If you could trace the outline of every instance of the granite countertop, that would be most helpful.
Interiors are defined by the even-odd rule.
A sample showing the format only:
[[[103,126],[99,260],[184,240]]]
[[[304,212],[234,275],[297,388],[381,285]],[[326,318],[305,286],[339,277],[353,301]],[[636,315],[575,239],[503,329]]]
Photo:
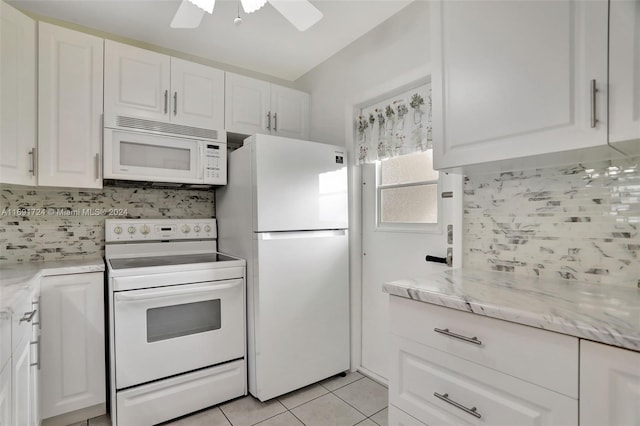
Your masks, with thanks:
[[[539,279],[535,277],[523,277],[501,272],[478,272],[456,269],[415,279],[407,279],[384,283],[383,290],[389,294],[526,325],[633,350],[640,351],[640,290],[636,284],[616,285],[598,285],[560,279]]]
[[[0,310],[5,310],[10,309],[20,298],[25,292],[29,292],[33,285],[38,281],[40,277],[104,271],[105,269],[103,258],[97,257],[93,257],[88,259],[56,261],[39,263],[28,263],[4,264],[0,266]]]

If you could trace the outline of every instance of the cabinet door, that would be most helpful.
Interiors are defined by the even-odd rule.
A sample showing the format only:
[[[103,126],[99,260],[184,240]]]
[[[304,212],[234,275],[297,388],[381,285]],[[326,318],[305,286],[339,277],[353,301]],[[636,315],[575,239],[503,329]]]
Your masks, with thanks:
[[[88,273],[71,275],[44,277],[41,284],[42,324],[41,410],[43,419],[70,412],[105,402],[105,357],[104,334],[104,278],[102,273]]]
[[[35,21],[3,2],[0,2],[0,32],[1,54],[0,85],[1,89],[0,126],[0,183],[36,185],[33,150],[36,145],[36,27]]]
[[[38,97],[39,113],[39,134],[38,177],[39,185],[88,188],[102,188],[101,163],[102,122],[103,40],[97,37],[40,22],[39,31],[39,93]]]
[[[230,73],[226,73],[225,80],[225,130],[248,135],[258,133],[269,133],[272,123],[267,116],[270,106],[270,83]]]
[[[12,425],[12,406],[11,383],[11,376],[12,366],[9,362],[0,372],[0,425],[5,426]]]
[[[617,426],[636,425],[640,424],[640,353],[597,343],[581,340],[580,355],[580,413],[581,425],[602,426],[600,425]]]
[[[170,99],[170,57],[165,55],[111,41],[105,40],[105,77],[104,82],[105,104],[105,125],[111,127],[117,125],[117,116],[125,116],[166,122],[169,121]]]
[[[12,402],[13,406],[12,411],[12,425],[29,426],[34,425],[35,421],[32,411],[32,398],[35,398],[32,387],[34,368],[30,366],[31,360],[31,347],[29,338],[24,338],[14,349],[12,357]]]
[[[275,85],[271,85],[271,110],[273,123],[272,128],[272,134],[287,137],[301,139],[308,139],[309,107],[309,94],[297,90]]]
[[[609,141],[613,143],[627,141],[633,142],[619,146],[623,151],[638,155],[640,148],[640,86],[640,0],[615,0],[610,2],[609,76],[609,121]]]
[[[597,146],[607,146],[607,0],[509,1],[441,1],[433,2],[432,15],[433,99],[434,165],[439,169]],[[597,89],[592,106],[592,81]],[[592,124],[592,115],[598,120]]]
[[[172,92],[171,105],[171,121],[178,124],[209,129],[223,130],[224,126],[224,72],[220,70],[203,65],[186,61],[176,58],[171,58],[171,88]]]

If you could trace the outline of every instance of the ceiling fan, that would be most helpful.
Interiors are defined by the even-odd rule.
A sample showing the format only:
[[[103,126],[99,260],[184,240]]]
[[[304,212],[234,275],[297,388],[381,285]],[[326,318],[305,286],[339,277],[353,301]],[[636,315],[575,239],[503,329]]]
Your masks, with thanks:
[[[267,1],[300,31],[305,31],[321,19],[324,15],[320,11],[307,0],[240,0],[245,13],[251,13],[261,8]],[[215,0],[182,0],[182,1],[171,23],[171,28],[197,28],[200,24],[205,12],[211,14],[214,8]]]

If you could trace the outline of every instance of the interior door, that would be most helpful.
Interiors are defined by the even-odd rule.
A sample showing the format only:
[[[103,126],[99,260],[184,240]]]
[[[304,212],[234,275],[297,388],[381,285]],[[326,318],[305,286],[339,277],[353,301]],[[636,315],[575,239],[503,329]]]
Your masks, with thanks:
[[[382,291],[382,285],[388,281],[414,277],[444,270],[448,267],[444,264],[424,261],[427,255],[445,258],[447,251],[447,225],[452,224],[454,232],[461,232],[461,223],[455,223],[452,199],[439,197],[442,192],[451,191],[461,194],[461,179],[441,173],[438,181],[437,196],[439,213],[437,224],[431,224],[424,230],[405,229],[401,226],[380,226],[377,214],[378,182],[376,164],[364,164],[362,168],[362,327],[361,368],[381,379],[388,379],[390,360],[389,348],[390,340],[388,309],[388,295]]]

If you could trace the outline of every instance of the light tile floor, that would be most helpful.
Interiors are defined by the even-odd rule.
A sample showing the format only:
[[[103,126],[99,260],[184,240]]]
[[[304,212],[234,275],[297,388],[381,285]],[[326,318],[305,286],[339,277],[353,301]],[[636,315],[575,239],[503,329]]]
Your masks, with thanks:
[[[349,373],[344,377],[334,377],[263,403],[250,396],[237,399],[164,424],[164,426],[330,426],[388,426],[387,417],[388,392],[386,387],[356,372]],[[108,419],[103,416],[80,423],[72,426],[104,426],[109,424]]]

